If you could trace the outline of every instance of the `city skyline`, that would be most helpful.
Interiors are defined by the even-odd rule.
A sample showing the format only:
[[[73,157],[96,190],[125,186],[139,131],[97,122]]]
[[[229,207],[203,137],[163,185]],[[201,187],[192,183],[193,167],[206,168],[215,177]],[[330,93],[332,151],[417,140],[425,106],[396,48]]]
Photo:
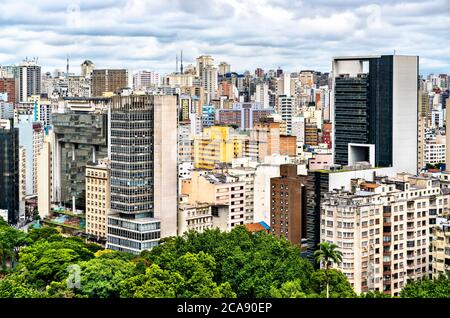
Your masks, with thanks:
[[[27,0],[12,1],[6,0],[0,13],[1,36],[3,45],[0,61],[0,65],[19,64],[23,58],[37,56],[44,71],[65,70],[66,58],[70,58],[71,72],[78,73],[80,64],[86,59],[92,60],[98,68],[126,68],[130,70],[149,69],[164,73],[175,72],[175,56],[183,50],[184,65],[195,64],[195,57],[204,54],[212,55],[217,65],[221,60],[230,63],[232,71],[242,72],[260,67],[266,70],[280,67],[290,72],[308,69],[330,72],[332,56],[381,54],[419,55],[420,75],[449,72],[450,63],[446,57],[450,51],[449,28],[450,4],[448,0],[436,0],[427,2],[375,1],[369,3],[361,1],[349,1],[342,5],[329,1],[315,1],[313,5],[300,1],[227,1],[202,1],[188,2],[175,0],[162,2],[134,0],[113,1],[104,0],[93,3],[84,0],[64,1],[59,2],[43,1],[33,5]]]

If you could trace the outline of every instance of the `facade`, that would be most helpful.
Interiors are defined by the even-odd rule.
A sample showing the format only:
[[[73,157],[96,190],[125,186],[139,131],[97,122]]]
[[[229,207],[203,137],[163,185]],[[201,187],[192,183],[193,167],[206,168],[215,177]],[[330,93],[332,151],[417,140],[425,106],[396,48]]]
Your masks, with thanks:
[[[233,158],[241,157],[244,152],[244,137],[240,135],[235,134],[232,128],[225,126],[212,126],[203,130],[203,134],[194,137],[194,167],[198,169],[212,169],[216,167],[216,165],[221,164],[231,163]]]
[[[0,120],[0,202],[0,210],[7,210],[7,222],[10,224],[16,224],[19,219],[19,132],[18,128],[14,128],[12,120]]]
[[[266,119],[261,119],[259,122],[255,123],[253,128],[250,132],[248,151],[246,155],[254,160],[259,160],[257,161],[263,162],[265,157],[273,155],[280,154],[280,124],[272,120]]]
[[[255,91],[255,102],[260,103],[262,104],[264,109],[269,108],[269,88],[267,83],[258,83],[260,84],[256,84]]]
[[[379,178],[374,182],[368,182],[362,179],[354,179],[351,192],[337,190],[326,195],[321,210],[321,241],[327,241],[338,245],[343,255],[343,261],[338,267],[347,277],[357,293],[377,290],[390,295],[397,296],[404,285],[409,281],[428,277],[430,273],[430,256],[431,230],[436,221],[436,216],[442,213],[444,206],[444,196],[440,188],[438,180],[412,176],[407,174],[398,174],[396,178]]]
[[[441,223],[442,224],[437,224],[433,229],[433,239],[431,243],[432,269],[432,277],[437,278],[441,275],[449,274],[450,270],[450,223],[448,219]],[[444,204],[448,204],[448,202],[444,202]],[[444,201],[449,199],[445,198]]]
[[[1,78],[0,76],[0,93],[6,93],[7,99],[3,101],[13,103],[19,102],[16,99],[16,79],[14,78]]]
[[[98,159],[104,158],[108,156],[108,124],[107,115],[103,113],[79,113],[71,112],[69,113],[56,113],[52,114],[52,119],[56,141],[55,143],[57,158],[56,176],[57,182],[56,186],[61,189],[56,199],[73,210],[80,209],[84,211],[86,202],[85,191],[86,190],[85,179],[86,174],[85,170],[87,165],[92,162],[96,163]]]
[[[108,218],[107,248],[137,254],[144,250],[157,246],[160,238],[175,236],[177,231],[177,117],[176,96],[152,95],[129,95],[127,96],[114,96],[112,100],[111,113],[111,131],[109,147],[111,159],[111,213]]]
[[[283,155],[292,156],[296,156],[297,152],[297,140],[296,136],[282,135],[280,135],[280,154]]]
[[[285,164],[280,166],[280,177],[275,178],[271,178],[271,194],[270,198],[271,202],[271,221],[270,225],[272,234],[279,237],[284,237],[292,243],[300,245],[304,229],[304,217],[306,201],[305,198],[305,186],[306,176],[299,176],[297,173],[297,165],[293,164]]]
[[[85,212],[86,219],[86,233],[100,238],[104,240],[106,239],[107,231],[107,219],[110,209],[110,169],[108,160],[99,160],[98,165],[86,165],[86,214]]]
[[[19,102],[27,102],[29,97],[33,95],[40,95],[41,91],[41,67],[33,61],[25,61],[20,65],[19,74]]]
[[[159,73],[152,71],[148,71],[142,70],[144,71],[139,71],[135,74],[133,76],[133,86],[134,90],[144,90],[147,88],[154,86],[158,86],[160,83],[160,78]]]
[[[115,92],[124,88],[128,88],[128,73],[126,69],[94,69],[92,73],[92,96],[101,97],[106,93]]]
[[[439,140],[428,140],[423,144],[424,146],[424,166],[427,164],[434,164],[445,163],[446,161],[446,143]]]
[[[294,104],[295,100],[294,97],[286,95],[281,95],[278,99],[278,104],[279,102],[278,109],[279,109],[278,113],[281,114],[281,118],[284,123],[285,121],[286,127],[286,132],[284,132],[288,135],[292,135],[292,118],[294,115],[295,106]]]
[[[384,167],[395,167],[399,170],[414,174],[417,173],[417,138],[410,138],[417,135],[418,93],[418,56],[387,55],[385,56],[350,57],[337,57],[333,59],[333,89],[332,108],[334,163],[345,165],[360,161],[369,161],[373,166]]]
[[[207,65],[202,68],[201,83],[206,95],[206,100],[208,104],[217,97],[218,83],[218,71],[216,67]]]
[[[180,202],[178,210],[178,227],[178,236],[182,236],[186,232],[192,230],[201,233],[207,229],[211,229],[213,226],[213,218],[210,204],[206,203],[199,203],[191,204],[184,202]]]
[[[193,162],[193,138],[191,132],[191,124],[188,120],[187,122],[179,122],[178,129],[178,163],[189,162]]]
[[[192,171],[192,179],[188,180],[183,180],[182,193],[188,195],[190,203],[203,202],[212,205],[213,226],[218,227],[223,231],[228,231],[239,225],[245,224],[245,182],[238,181],[238,178],[225,173],[215,173],[204,171]],[[223,219],[221,223],[219,219]]]
[[[234,103],[232,109],[218,109],[216,112],[216,123],[220,124],[229,125],[236,125],[239,129],[244,130],[252,129],[255,123],[259,122],[262,118],[266,118],[274,112],[274,110],[269,108],[265,109],[262,108],[262,104],[258,103]]]

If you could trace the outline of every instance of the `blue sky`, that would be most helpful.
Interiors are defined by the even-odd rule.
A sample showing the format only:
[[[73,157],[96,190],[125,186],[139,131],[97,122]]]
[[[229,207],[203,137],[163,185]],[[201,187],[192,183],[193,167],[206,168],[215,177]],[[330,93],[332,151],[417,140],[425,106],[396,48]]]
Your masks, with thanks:
[[[73,0],[69,1],[39,0],[0,0],[0,65],[19,63],[25,57],[38,56],[45,70],[64,69],[66,56],[70,57],[73,72],[79,73],[79,66],[84,59],[90,59],[99,67],[125,67],[132,70],[147,69],[165,73],[175,70],[175,55],[183,48],[185,65],[195,62],[195,57],[204,54],[211,54],[217,63],[227,61],[235,71],[241,72],[261,67],[266,70],[280,67],[291,72],[306,69],[330,71],[332,56],[368,54],[392,54],[395,49],[397,54],[420,55],[420,73],[450,73],[450,0],[367,1],[351,0],[342,1],[328,0],[196,0]]]

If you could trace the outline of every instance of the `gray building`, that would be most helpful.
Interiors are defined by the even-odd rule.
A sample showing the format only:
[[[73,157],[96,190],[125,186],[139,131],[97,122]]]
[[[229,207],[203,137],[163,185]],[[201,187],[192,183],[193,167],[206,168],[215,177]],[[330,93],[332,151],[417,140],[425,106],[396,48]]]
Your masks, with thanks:
[[[19,102],[27,102],[28,98],[33,95],[40,95],[41,91],[41,66],[37,65],[34,61],[26,61],[19,67]]]
[[[160,238],[177,235],[177,112],[175,96],[139,95],[113,96],[110,118],[111,131],[110,138],[111,178],[111,214],[108,219],[107,248],[137,254],[144,250],[157,246]]]
[[[56,141],[56,155],[57,159],[56,176],[57,183],[56,188],[61,190],[57,195],[57,201],[58,201],[69,207],[84,210],[85,206],[85,169],[87,164],[95,163],[99,159],[107,157],[108,153],[108,134],[107,113],[102,113],[97,114],[91,113],[64,113],[62,114],[52,114],[52,120]]]

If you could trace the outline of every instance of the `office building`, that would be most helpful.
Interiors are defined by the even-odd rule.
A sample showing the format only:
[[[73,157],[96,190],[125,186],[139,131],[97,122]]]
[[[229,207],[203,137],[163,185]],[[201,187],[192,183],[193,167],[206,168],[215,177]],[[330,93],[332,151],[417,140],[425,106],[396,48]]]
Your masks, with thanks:
[[[55,143],[57,158],[56,177],[56,186],[61,189],[55,199],[74,211],[79,209],[84,211],[86,200],[85,193],[86,185],[85,187],[86,166],[90,163],[96,163],[98,159],[104,158],[108,156],[108,123],[107,114],[103,113],[77,112],[69,112],[65,113],[56,113],[52,114],[52,119],[56,141]]]
[[[7,210],[7,222],[10,224],[16,224],[19,219],[19,132],[18,128],[14,128],[12,120],[0,120],[0,202],[0,210]]]
[[[417,173],[417,139],[410,136],[417,136],[418,92],[418,56],[387,55],[385,56],[337,57],[333,59],[333,90],[332,107],[334,162],[338,164],[351,165],[355,162],[366,161],[377,167],[394,167],[400,171],[408,172],[413,174]]]
[[[95,64],[90,60],[85,60],[81,65],[81,76],[82,76],[86,78],[91,78],[92,76],[93,71],[95,68]]]
[[[177,235],[177,107],[176,96],[154,95],[113,96],[111,110],[111,132],[109,145],[111,162],[111,213],[108,218],[107,248],[137,254],[146,249],[150,249],[158,244],[160,238]]]
[[[96,97],[100,97],[107,93],[112,93],[122,90],[120,89],[128,88],[128,73],[126,69],[94,69],[92,73],[92,96]]]
[[[292,243],[300,245],[305,226],[304,221],[304,217],[306,201],[305,197],[306,193],[305,188],[306,176],[299,176],[297,173],[297,165],[293,164],[284,164],[280,166],[280,177],[270,178],[271,189],[270,204],[271,221],[270,226],[272,234],[279,237],[284,237]]]

